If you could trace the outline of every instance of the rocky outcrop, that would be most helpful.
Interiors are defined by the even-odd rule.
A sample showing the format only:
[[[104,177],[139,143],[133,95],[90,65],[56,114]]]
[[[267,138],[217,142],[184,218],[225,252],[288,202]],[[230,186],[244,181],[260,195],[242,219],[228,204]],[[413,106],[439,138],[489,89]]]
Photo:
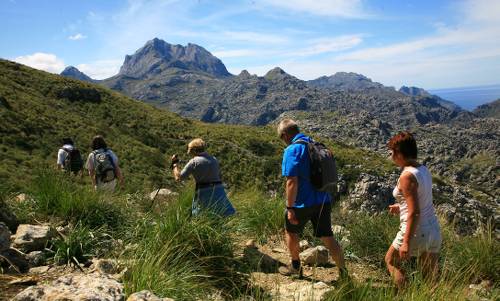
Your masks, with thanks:
[[[59,300],[76,301],[84,300],[107,301],[120,301],[124,300],[123,285],[110,277],[105,275],[93,274],[72,274],[57,279],[50,284],[45,284],[29,287],[14,297],[15,301],[40,301]]]
[[[231,75],[221,61],[202,47],[190,43],[186,46],[170,44],[160,39],[156,38],[149,41],[140,49],[136,51],[134,55],[127,55],[118,75],[136,78],[144,78],[153,76],[161,73],[167,69],[180,69],[205,72],[216,77],[226,77]]]
[[[366,212],[372,214],[387,210],[388,206],[394,203],[394,198],[392,195],[392,191],[397,180],[394,175],[392,179],[384,178],[362,173],[355,185],[353,190],[351,191],[347,200],[342,203],[343,208],[349,211],[357,211]]]
[[[35,225],[21,224],[18,228],[14,238],[13,245],[14,247],[27,252],[31,251],[42,250],[50,239],[54,236],[54,230],[50,226],[46,225]]]

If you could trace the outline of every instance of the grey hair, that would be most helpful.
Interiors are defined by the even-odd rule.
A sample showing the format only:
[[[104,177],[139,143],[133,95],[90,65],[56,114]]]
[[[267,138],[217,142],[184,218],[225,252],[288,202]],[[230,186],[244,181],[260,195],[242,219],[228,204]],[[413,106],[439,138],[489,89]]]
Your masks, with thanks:
[[[280,121],[278,125],[277,130],[279,136],[283,135],[284,133],[292,135],[294,134],[298,134],[300,131],[300,130],[297,124],[294,120],[290,119],[287,118]]]

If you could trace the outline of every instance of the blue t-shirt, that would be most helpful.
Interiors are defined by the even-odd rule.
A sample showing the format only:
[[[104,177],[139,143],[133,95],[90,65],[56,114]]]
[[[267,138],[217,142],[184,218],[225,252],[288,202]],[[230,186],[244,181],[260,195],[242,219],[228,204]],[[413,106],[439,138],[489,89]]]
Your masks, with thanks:
[[[299,132],[292,140],[292,143],[284,151],[282,165],[282,176],[290,177],[297,176],[298,178],[298,191],[294,206],[299,208],[306,207],[311,207],[313,206],[331,202],[331,197],[330,193],[317,191],[312,185],[310,181],[310,163],[307,145],[295,143],[297,140],[312,141],[311,138]]]

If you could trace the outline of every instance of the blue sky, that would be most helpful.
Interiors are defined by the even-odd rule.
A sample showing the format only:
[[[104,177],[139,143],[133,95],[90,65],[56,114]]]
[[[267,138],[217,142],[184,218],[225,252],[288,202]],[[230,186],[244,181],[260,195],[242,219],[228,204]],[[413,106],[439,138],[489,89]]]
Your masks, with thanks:
[[[500,0],[430,0],[408,1],[386,0],[241,0],[139,0],[135,1],[97,0],[76,1],[58,0],[0,0],[0,57],[16,61],[51,72],[60,72],[65,66],[74,65],[93,78],[102,79],[116,74],[126,54],[132,54],[148,40],[157,37],[171,43],[181,44],[194,43],[204,47],[222,60],[230,72],[237,74],[244,69],[261,76],[277,65],[300,79],[311,79],[341,71],[358,72],[388,86],[414,85],[429,89],[494,84],[500,83]]]

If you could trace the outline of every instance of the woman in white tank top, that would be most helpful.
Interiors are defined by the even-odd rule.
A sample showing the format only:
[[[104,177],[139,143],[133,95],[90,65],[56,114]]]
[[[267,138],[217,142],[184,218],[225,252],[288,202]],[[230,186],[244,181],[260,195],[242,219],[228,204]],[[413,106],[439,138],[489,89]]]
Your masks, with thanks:
[[[385,259],[388,270],[398,287],[403,286],[406,280],[404,273],[401,267],[401,262],[412,257],[418,257],[418,261],[424,275],[434,277],[438,270],[438,260],[441,243],[441,237],[439,225],[435,212],[432,199],[432,176],[427,168],[417,162],[417,148],[415,139],[411,133],[403,132],[391,138],[388,144],[391,154],[391,158],[402,170],[400,177],[393,193],[397,203],[388,207],[391,213],[400,216],[400,229],[386,254]]]

